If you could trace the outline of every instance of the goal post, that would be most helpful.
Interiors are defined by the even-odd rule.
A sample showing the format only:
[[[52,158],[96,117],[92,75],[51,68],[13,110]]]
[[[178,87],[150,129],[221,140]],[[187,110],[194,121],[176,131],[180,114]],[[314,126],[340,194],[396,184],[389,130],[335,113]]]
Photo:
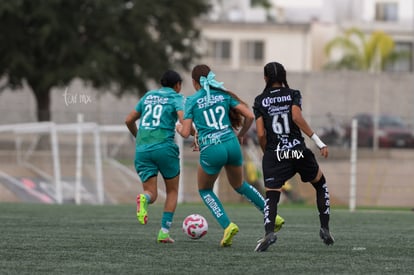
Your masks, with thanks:
[[[357,136],[358,128],[358,123],[357,119],[353,119],[352,121],[351,132],[351,144],[350,165],[350,186],[349,205],[349,209],[351,212],[355,211],[356,207],[356,200],[357,170],[357,154],[358,134]]]
[[[54,200],[61,205],[64,201],[61,168],[60,144],[59,135],[70,134],[76,135],[76,164],[74,173],[75,177],[73,198],[77,205],[81,203],[81,190],[83,161],[83,134],[88,133],[93,135],[95,173],[96,197],[97,204],[104,204],[104,194],[102,164],[101,143],[100,135],[107,130],[121,132],[125,133],[125,128],[118,125],[112,127],[100,126],[95,123],[83,123],[83,115],[79,114],[77,123],[69,124],[57,124],[53,122],[46,122],[28,123],[4,125],[0,125],[0,133],[8,132],[14,134],[17,163],[29,168],[44,178],[50,179],[54,184]],[[36,144],[31,145],[27,154],[22,155],[22,136],[27,135],[40,135],[49,135],[50,141],[50,150],[52,169],[52,173],[43,171],[43,170],[27,160],[29,155],[33,153]]]

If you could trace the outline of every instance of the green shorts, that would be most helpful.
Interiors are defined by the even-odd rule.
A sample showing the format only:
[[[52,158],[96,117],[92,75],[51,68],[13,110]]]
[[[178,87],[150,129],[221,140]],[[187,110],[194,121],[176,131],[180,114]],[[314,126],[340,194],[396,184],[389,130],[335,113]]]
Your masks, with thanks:
[[[223,166],[227,165],[240,166],[243,164],[243,158],[241,148],[239,142],[237,138],[232,139],[219,144],[211,145],[207,147],[200,152],[200,164],[202,168],[207,174],[211,175],[218,174]]]
[[[179,154],[179,150],[177,145],[173,143],[167,143],[157,150],[143,151],[136,152],[135,159],[135,168],[142,182],[146,182],[150,178],[158,175],[158,171],[166,179],[170,179],[176,177],[180,172]]]

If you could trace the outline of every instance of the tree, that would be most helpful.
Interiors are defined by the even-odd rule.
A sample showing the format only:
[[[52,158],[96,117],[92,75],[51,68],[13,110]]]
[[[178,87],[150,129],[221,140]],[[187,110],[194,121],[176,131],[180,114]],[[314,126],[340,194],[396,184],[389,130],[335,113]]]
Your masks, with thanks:
[[[338,61],[329,62],[326,66],[327,69],[346,69],[364,71],[368,71],[374,73],[378,73],[385,70],[386,66],[401,58],[409,58],[411,54],[403,51],[399,52],[395,50],[395,44],[393,39],[389,35],[382,31],[374,31],[367,40],[363,32],[355,28],[350,29],[345,31],[343,35],[335,38],[328,43],[325,48],[326,53],[330,56],[335,48],[342,51],[343,55]],[[380,86],[379,88],[378,74],[374,84],[374,93],[373,104],[374,124],[373,149],[378,150],[379,126],[379,116],[380,112],[379,97]]]
[[[66,86],[75,78],[83,79],[86,84],[99,88],[107,88],[118,95],[128,91],[140,94],[146,91],[148,81],[158,79],[163,70],[173,67],[188,70],[192,59],[198,56],[195,45],[200,34],[193,21],[208,10],[209,6],[206,0],[190,0],[182,1],[160,0],[39,0],[21,0],[17,1],[0,1],[0,76],[5,84],[2,88],[8,87],[12,89],[20,88],[23,84],[27,84],[33,92],[37,103],[37,117],[39,121],[50,120],[50,92],[52,88]]]
[[[268,0],[251,0],[251,6],[260,6],[264,8],[266,10],[270,9],[272,7],[272,3]]]
[[[325,47],[325,52],[330,58],[334,50],[339,50],[342,52],[342,56],[339,60],[329,62],[325,67],[328,69],[344,69],[370,71],[378,72],[384,70],[387,65],[401,58],[409,58],[408,54],[404,52],[397,52],[395,49],[395,44],[393,39],[389,35],[382,31],[375,31],[367,38],[361,30],[354,28],[352,28],[345,31],[343,35],[337,37],[330,41]]]

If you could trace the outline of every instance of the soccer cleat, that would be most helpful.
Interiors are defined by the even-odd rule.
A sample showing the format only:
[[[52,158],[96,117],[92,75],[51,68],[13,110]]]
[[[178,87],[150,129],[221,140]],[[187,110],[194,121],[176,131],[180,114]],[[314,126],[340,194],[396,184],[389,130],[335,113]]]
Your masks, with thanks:
[[[270,245],[276,242],[277,238],[277,236],[273,233],[275,232],[270,232],[272,233],[269,233],[263,238],[259,240],[257,245],[255,249],[256,252],[263,252],[267,250]]]
[[[238,233],[239,229],[237,225],[233,223],[230,223],[228,227],[225,229],[223,238],[220,243],[221,246],[223,247],[227,247],[232,245],[232,240],[234,236]]]
[[[277,215],[276,217],[274,231],[275,232],[281,231],[280,230],[285,222],[283,218],[281,216]]]
[[[320,228],[320,232],[319,233],[320,237],[326,245],[333,245],[334,243],[334,239],[332,235],[330,234],[329,229],[325,228]]]
[[[160,243],[172,243],[176,242],[169,236],[169,233],[165,233],[161,230],[160,230],[157,238],[157,242]]]
[[[139,194],[136,199],[137,207],[137,211],[136,216],[137,214],[137,220],[142,224],[147,224],[148,218],[147,212],[147,208],[148,204],[146,196],[143,194]]]

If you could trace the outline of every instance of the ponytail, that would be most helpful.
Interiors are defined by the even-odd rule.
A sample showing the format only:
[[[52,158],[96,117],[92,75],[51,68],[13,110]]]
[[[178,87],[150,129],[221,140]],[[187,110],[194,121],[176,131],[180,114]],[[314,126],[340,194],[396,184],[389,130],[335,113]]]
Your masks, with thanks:
[[[233,129],[238,130],[243,124],[244,118],[237,109],[234,108],[230,108],[229,118]],[[224,90],[222,91],[228,94],[233,98],[240,102],[240,104],[247,106],[247,104],[237,96],[234,92],[228,90]]]

